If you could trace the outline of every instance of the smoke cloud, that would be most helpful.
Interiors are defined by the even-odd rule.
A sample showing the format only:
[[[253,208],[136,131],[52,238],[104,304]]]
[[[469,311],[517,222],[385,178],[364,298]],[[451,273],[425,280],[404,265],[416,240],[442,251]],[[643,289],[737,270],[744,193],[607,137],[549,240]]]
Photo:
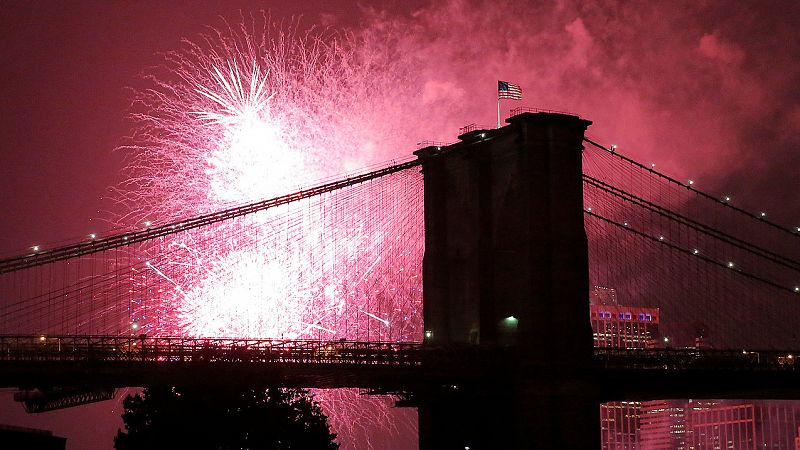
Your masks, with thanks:
[[[615,143],[622,152],[681,179],[695,178],[700,189],[733,195],[736,204],[752,210],[768,209],[772,218],[791,225],[800,221],[800,199],[786,189],[797,184],[794,178],[800,159],[797,151],[800,126],[800,66],[793,55],[800,53],[800,38],[795,25],[800,18],[800,6],[792,2],[667,2],[547,2],[456,0],[432,3],[404,13],[364,8],[362,23],[353,34],[365,44],[360,50],[366,59],[378,53],[390,63],[387,67],[405,82],[389,91],[392,108],[385,108],[381,122],[395,124],[389,148],[401,155],[419,140],[453,141],[460,127],[473,122],[486,127],[496,126],[496,81],[500,79],[522,85],[523,102],[503,101],[503,118],[511,107],[526,106],[568,111],[595,121],[588,134],[606,144]]]

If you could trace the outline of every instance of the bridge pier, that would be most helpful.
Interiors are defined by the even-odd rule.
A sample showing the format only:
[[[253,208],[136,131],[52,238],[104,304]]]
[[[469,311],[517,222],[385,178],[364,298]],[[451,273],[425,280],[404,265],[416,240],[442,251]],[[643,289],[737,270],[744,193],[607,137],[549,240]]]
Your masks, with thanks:
[[[583,134],[591,122],[569,115],[545,113],[525,113],[508,119],[509,125],[497,130],[478,130],[460,136],[461,142],[445,147],[427,147],[414,153],[422,160],[425,188],[425,256],[423,265],[425,345],[454,348],[478,346],[482,352],[513,348],[521,361],[508,361],[515,369],[487,379],[482,385],[446,394],[430,392],[419,394],[420,448],[600,448],[598,393],[580,375],[591,367],[592,336],[588,312],[588,254],[583,214],[582,153]],[[473,445],[463,444],[454,434],[460,429],[473,434]],[[541,372],[555,373],[547,383],[543,386]]]

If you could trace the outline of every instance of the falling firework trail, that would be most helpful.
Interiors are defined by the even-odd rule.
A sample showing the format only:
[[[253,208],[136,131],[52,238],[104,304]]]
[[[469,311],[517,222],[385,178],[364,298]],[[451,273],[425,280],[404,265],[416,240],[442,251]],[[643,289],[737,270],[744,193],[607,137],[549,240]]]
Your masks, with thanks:
[[[127,213],[118,219],[119,223],[165,222],[289,192],[305,184],[373,163],[385,155],[375,150],[391,144],[391,122],[380,120],[389,100],[377,94],[390,91],[401,71],[380,66],[381,58],[351,51],[355,40],[332,33],[300,32],[296,21],[286,29],[264,14],[211,30],[196,41],[184,41],[182,50],[165,54],[165,65],[146,77],[148,88],[137,91],[132,106],[136,132],[124,151],[128,159],[128,181],[119,188],[119,199]],[[263,212],[197,232],[181,233],[145,248],[146,267],[132,277],[131,293],[141,292],[146,299],[131,302],[135,327],[150,334],[294,339],[419,340],[421,335],[421,205],[401,205],[410,211],[398,220],[409,229],[398,233],[392,217],[375,207],[398,209],[384,198],[388,192],[419,189],[419,173],[398,173],[376,186],[367,185]],[[362,416],[356,422],[347,411],[360,398],[351,392],[324,391],[324,402],[335,428],[360,431],[371,426]],[[359,401],[378,422],[387,415],[385,401]],[[153,278],[162,283],[154,290]]]

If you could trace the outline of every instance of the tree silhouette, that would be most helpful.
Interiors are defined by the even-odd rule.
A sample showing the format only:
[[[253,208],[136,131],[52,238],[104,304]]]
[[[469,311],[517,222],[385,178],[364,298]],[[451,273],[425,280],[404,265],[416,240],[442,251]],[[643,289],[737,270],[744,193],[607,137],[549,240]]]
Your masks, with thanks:
[[[299,389],[219,389],[176,387],[150,387],[145,389],[143,394],[129,395],[123,400],[124,412],[122,416],[126,431],[119,430],[115,439],[116,450],[166,449],[173,450],[179,448],[226,450],[231,449],[271,450],[306,449],[334,450],[340,447],[334,441],[336,435],[330,432],[326,417],[307,391]]]

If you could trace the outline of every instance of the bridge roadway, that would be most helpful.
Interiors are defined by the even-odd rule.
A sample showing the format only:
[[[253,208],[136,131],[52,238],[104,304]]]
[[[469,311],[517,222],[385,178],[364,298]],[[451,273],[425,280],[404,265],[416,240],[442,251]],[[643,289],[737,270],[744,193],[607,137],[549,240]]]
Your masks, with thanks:
[[[595,348],[592,365],[585,367],[555,367],[530,361],[523,349],[510,347],[489,349],[472,346],[441,347],[417,343],[297,340],[157,337],[0,335],[0,387],[100,386],[107,387],[141,386],[155,384],[213,384],[226,383],[317,388],[360,388],[380,392],[406,393],[435,388],[457,389],[461,386],[507,383],[509,379],[533,380],[546,393],[552,385],[563,391],[573,385],[577,396],[593,385],[602,401],[618,399],[691,398],[800,398],[800,362],[795,363],[800,352],[678,349],[629,349]]]

